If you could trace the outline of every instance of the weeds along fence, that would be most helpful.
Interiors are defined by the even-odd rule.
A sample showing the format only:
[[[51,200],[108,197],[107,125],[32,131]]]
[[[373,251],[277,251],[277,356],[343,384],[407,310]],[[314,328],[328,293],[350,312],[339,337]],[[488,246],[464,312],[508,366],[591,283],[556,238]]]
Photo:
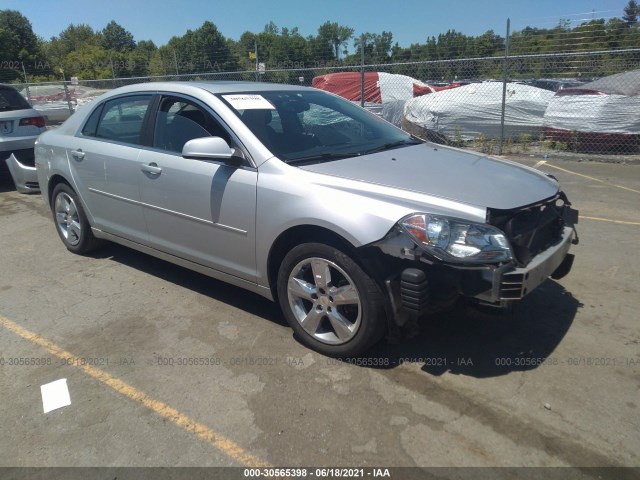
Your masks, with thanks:
[[[495,154],[562,151],[620,155],[640,153],[640,44],[602,42],[601,48],[585,50],[587,36],[596,33],[596,27],[557,33],[556,38],[542,48],[533,41],[528,48],[523,48],[522,31],[511,36],[508,25],[503,49],[490,55],[417,61],[410,59],[378,62],[362,54],[359,62],[350,65],[328,66],[292,61],[274,65],[256,63],[255,69],[240,71],[203,71],[196,73],[118,78],[115,74],[109,79],[81,80],[17,84],[24,96],[53,123],[64,120],[79,107],[104,91],[129,84],[152,81],[215,81],[226,80],[268,82],[320,87],[340,94],[414,134],[433,141]],[[363,37],[359,46],[366,45]]]

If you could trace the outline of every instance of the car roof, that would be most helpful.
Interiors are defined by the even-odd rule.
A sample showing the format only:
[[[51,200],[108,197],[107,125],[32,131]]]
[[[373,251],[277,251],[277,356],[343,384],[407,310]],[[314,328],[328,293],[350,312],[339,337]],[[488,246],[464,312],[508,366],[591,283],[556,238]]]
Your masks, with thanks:
[[[246,92],[277,91],[289,91],[294,90],[305,91],[314,90],[311,88],[302,86],[259,82],[237,81],[174,81],[172,82],[149,82],[130,85],[113,90],[109,93],[116,94],[145,91],[160,91],[164,90],[173,91],[177,91],[186,93],[190,90],[195,89],[208,91],[213,94],[220,94]]]

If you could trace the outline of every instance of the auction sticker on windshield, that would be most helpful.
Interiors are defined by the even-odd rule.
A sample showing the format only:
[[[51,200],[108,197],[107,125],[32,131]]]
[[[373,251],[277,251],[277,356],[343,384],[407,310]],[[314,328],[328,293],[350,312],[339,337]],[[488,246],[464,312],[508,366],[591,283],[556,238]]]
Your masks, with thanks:
[[[237,110],[260,109],[269,109],[274,110],[275,108],[272,104],[261,95],[255,94],[235,94],[231,95],[221,95],[233,108]]]

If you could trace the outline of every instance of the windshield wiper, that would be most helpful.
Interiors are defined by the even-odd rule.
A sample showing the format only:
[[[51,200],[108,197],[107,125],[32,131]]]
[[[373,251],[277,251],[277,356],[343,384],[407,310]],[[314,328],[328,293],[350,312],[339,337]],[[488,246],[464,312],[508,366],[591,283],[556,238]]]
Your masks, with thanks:
[[[383,151],[391,149],[405,145],[417,145],[423,142],[413,140],[401,140],[399,141],[387,143],[381,146],[362,152],[361,154],[369,154]]]
[[[284,161],[289,164],[310,163],[317,163],[359,156],[378,152],[406,145],[417,145],[423,143],[423,142],[416,140],[401,140],[399,141],[387,143],[383,145],[369,150],[353,152],[333,153],[324,153],[306,156],[289,160]]]
[[[284,161],[289,164],[310,163],[320,163],[320,162],[336,160],[357,156],[360,154],[357,152],[349,152],[345,153],[325,153],[296,158],[289,160]]]

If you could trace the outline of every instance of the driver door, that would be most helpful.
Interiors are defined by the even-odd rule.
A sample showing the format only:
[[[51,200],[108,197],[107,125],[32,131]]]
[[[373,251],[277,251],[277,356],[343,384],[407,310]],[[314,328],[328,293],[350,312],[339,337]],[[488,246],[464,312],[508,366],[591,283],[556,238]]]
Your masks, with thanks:
[[[155,123],[153,150],[141,150],[140,165],[147,168],[140,180],[141,198],[151,246],[162,251],[250,281],[256,282],[255,241],[255,216],[257,171],[249,167],[235,167],[220,162],[186,159],[181,156],[182,148],[188,140],[209,136],[220,136],[230,143],[232,137],[207,110],[194,101],[176,96],[166,96],[161,99]]]

